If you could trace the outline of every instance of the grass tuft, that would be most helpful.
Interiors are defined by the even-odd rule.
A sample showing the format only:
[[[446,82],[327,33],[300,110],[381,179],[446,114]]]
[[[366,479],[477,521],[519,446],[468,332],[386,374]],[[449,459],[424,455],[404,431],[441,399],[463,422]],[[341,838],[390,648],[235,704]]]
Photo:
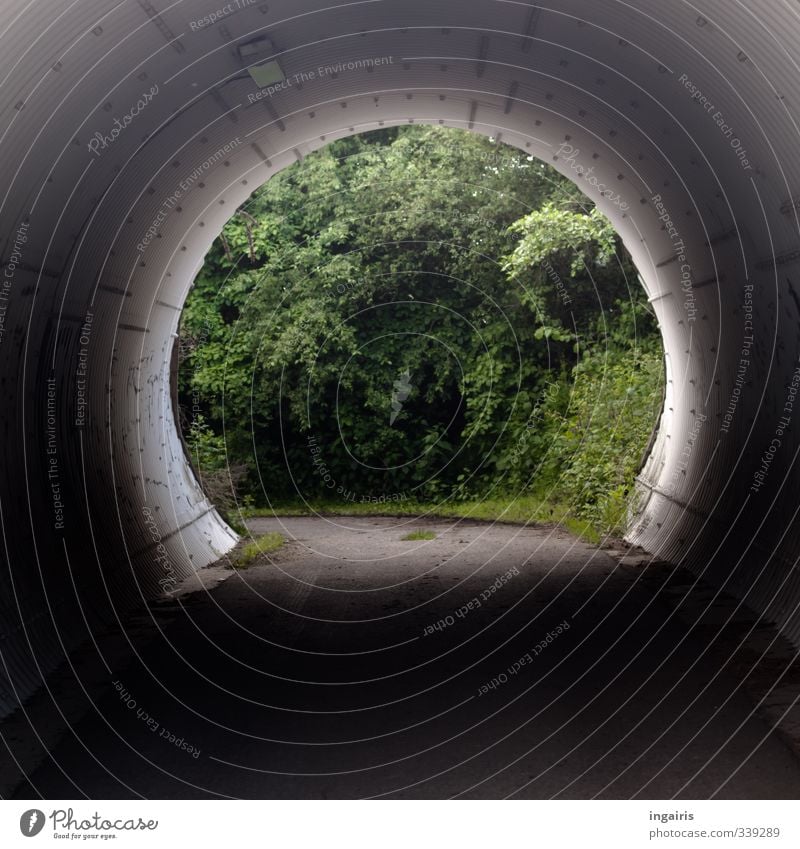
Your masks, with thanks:
[[[405,541],[428,540],[432,540],[436,538],[436,534],[434,532],[426,530],[419,530],[408,533],[408,534],[401,538]]]
[[[234,568],[238,569],[245,568],[262,555],[275,551],[282,547],[285,542],[284,537],[279,533],[275,532],[271,532],[260,536],[242,547],[238,552],[234,554],[232,561]]]

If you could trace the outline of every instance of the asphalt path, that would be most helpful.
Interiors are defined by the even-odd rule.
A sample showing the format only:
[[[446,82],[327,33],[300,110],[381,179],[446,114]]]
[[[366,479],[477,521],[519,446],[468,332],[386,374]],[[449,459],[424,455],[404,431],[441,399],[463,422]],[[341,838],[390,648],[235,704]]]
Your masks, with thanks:
[[[674,595],[560,529],[389,518],[275,518],[252,520],[252,533],[280,530],[290,541],[282,550],[214,587],[159,607],[150,638],[100,686],[92,708],[66,732],[18,796],[52,798],[450,798],[800,798],[800,762],[758,714],[726,660],[726,646],[708,643],[706,633],[675,613]],[[415,529],[434,532],[433,540],[403,540]]]

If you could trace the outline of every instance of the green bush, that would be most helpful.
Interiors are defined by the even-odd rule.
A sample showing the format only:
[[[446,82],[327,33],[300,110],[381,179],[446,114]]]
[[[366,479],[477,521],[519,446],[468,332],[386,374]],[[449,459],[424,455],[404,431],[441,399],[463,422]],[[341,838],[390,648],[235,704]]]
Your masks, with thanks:
[[[561,175],[522,152],[464,132],[409,125],[337,141],[272,178],[230,219],[196,280],[182,316],[180,398],[193,414],[186,441],[205,491],[230,522],[245,508],[273,503],[338,502],[344,507],[409,513],[421,504],[437,504],[437,511],[475,509],[487,516],[556,517],[583,529],[619,533],[625,525],[631,488],[661,403],[663,370],[658,331],[632,263],[607,220]]]
[[[603,532],[621,533],[626,526],[629,495],[663,401],[664,366],[662,353],[653,346],[649,350],[635,352],[624,350],[591,351],[574,369],[568,408],[559,422],[551,417],[552,426],[548,470],[555,498],[573,506],[575,513]]]

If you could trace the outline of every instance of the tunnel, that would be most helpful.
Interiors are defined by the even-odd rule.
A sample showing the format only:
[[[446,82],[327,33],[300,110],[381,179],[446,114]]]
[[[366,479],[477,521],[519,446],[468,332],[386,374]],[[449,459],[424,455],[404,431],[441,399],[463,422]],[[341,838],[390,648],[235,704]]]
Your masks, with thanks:
[[[663,337],[667,383],[663,410],[637,481],[627,540],[660,560],[685,567],[736,597],[800,645],[800,545],[798,453],[800,446],[800,299],[798,116],[800,21],[793,6],[771,1],[558,0],[543,6],[517,0],[361,0],[329,4],[313,0],[74,0],[68,3],[8,1],[2,23],[2,276],[0,316],[3,451],[0,715],[8,715],[37,691],[73,648],[225,555],[238,540],[202,492],[176,426],[173,358],[182,305],[212,243],[232,214],[271,176],[336,138],[412,122],[466,129],[519,148],[559,170],[608,216],[634,260]]]

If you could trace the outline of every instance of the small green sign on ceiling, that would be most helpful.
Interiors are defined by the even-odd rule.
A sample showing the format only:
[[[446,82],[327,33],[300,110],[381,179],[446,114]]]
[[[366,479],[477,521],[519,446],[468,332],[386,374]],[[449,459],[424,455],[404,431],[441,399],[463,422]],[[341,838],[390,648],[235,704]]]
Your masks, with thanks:
[[[278,62],[274,61],[269,61],[261,65],[253,66],[247,68],[256,85],[262,88],[281,82],[284,78],[284,74]]]

